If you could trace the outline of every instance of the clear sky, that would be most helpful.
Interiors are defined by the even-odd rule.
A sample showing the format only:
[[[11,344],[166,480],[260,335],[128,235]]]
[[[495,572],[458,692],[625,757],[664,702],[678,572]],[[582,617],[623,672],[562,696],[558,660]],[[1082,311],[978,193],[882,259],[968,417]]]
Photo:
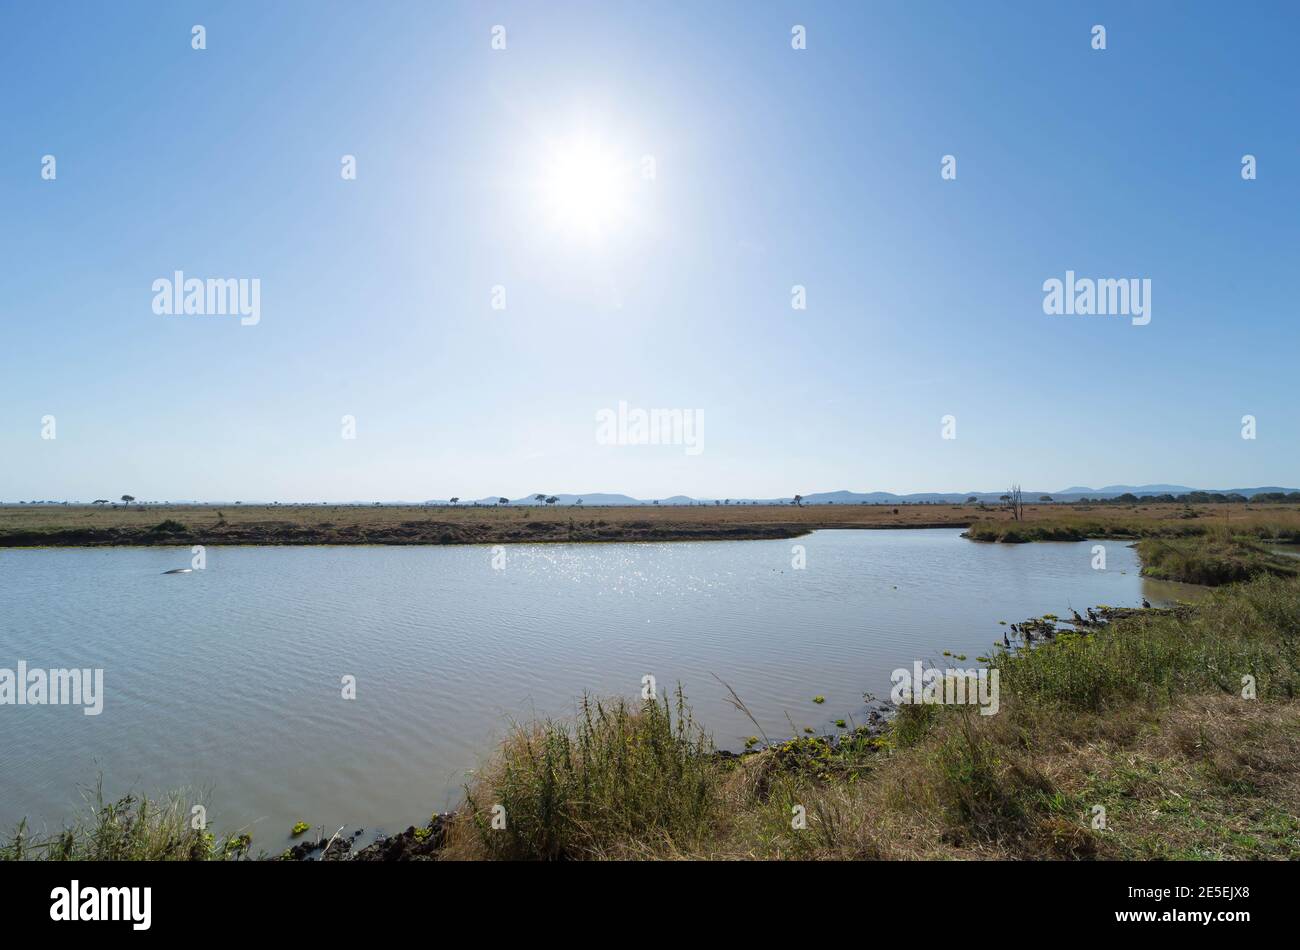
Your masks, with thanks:
[[[421,499],[547,491],[745,497],[834,490],[955,491],[1158,482],[1225,488],[1300,482],[1296,381],[1300,260],[1300,6],[1288,3],[472,2],[6,3],[0,17],[0,499]],[[1044,280],[1081,276],[1151,279],[1151,321],[1043,313]],[[261,318],[155,314],[153,282],[179,270],[188,277],[259,279]],[[700,412],[703,447],[600,444],[595,415],[619,404]],[[1244,154],[1257,156],[1257,180],[1242,180]],[[956,156],[957,179],[941,178],[942,156]],[[1092,25],[1106,26],[1106,50],[1092,49]],[[1257,439],[1241,438],[1244,414],[1256,416]],[[807,309],[791,308],[793,285],[806,287]],[[206,27],[206,49],[192,49],[192,25]],[[342,156],[356,156],[356,180],[342,178]],[[956,417],[956,439],[941,438],[942,416]],[[793,25],[806,26],[806,49],[792,49]],[[356,439],[342,438],[342,416],[355,417]],[[505,26],[506,49],[492,49],[494,25]],[[44,155],[56,157],[56,179],[42,178]]]

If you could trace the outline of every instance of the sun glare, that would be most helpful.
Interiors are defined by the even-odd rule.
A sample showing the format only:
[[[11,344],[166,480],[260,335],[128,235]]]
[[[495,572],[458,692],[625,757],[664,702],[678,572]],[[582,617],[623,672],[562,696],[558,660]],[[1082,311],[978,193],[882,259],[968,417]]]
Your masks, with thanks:
[[[599,142],[584,138],[558,144],[549,151],[542,174],[540,191],[545,213],[551,225],[572,238],[601,238],[615,230],[625,215],[630,184],[630,172],[611,151]]]

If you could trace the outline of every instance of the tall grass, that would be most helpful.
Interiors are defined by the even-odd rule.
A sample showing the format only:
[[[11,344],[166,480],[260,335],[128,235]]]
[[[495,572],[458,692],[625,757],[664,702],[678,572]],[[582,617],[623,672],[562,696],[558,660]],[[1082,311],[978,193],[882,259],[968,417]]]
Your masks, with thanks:
[[[450,835],[449,851],[453,856],[551,860],[603,856],[624,842],[652,840],[686,847],[707,835],[718,804],[719,771],[712,756],[713,743],[693,719],[679,687],[674,698],[636,704],[623,699],[600,701],[584,698],[575,723],[552,720],[517,728],[467,790],[466,804]]]
[[[220,842],[204,829],[194,827],[190,797],[177,792],[160,799],[131,795],[109,801],[104,801],[102,784],[98,784],[86,811],[70,825],[50,834],[33,834],[24,820],[8,840],[0,841],[0,860],[101,861],[185,861],[238,858],[247,856],[251,838],[247,835],[232,836]]]

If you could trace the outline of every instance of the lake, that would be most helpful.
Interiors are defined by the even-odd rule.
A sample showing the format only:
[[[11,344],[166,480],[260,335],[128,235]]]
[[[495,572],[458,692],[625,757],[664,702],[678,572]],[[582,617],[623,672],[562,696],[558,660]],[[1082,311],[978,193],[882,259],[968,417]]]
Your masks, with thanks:
[[[968,655],[967,667],[1006,630],[997,623],[1095,605],[1138,606],[1143,596],[1160,603],[1196,590],[1140,578],[1135,552],[1124,542],[1105,542],[1107,570],[1093,570],[1092,542],[991,545],[962,540],[957,530],[830,530],[787,541],[511,545],[494,568],[492,547],[209,547],[206,570],[163,576],[191,561],[188,548],[0,549],[0,668],[103,668],[103,712],[95,717],[69,706],[0,706],[0,827],[9,830],[25,815],[38,827],[54,828],[83,805],[81,796],[102,774],[106,795],[183,788],[201,790],[214,831],[253,830],[254,849],[281,850],[293,821],[387,832],[420,823],[457,800],[466,774],[517,719],[570,714],[581,694],[638,696],[644,675],[654,675],[660,692],[681,682],[697,715],[722,747],[739,749],[755,727],[731,706],[715,674],[733,687],[773,738],[789,736],[789,722],[830,732],[833,719],[864,714],[863,692],[888,697],[892,670],[951,651]],[[356,677],[356,699],[342,698],[343,676]],[[805,569],[792,567],[795,546],[804,548]]]

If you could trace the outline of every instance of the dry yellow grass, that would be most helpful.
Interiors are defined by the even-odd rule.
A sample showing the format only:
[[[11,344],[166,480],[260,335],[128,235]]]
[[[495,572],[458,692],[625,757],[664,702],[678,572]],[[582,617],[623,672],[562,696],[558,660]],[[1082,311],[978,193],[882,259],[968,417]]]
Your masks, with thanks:
[[[868,780],[849,783],[794,783],[755,795],[752,772],[766,767],[758,755],[733,774],[724,811],[732,821],[702,853],[674,855],[715,859],[804,858],[843,860],[1010,859],[1295,858],[1300,846],[1300,703],[1249,703],[1220,694],[1184,698],[1165,710],[1136,706],[1099,716],[1012,715],[972,720],[976,736],[993,750],[988,766],[1002,798],[981,802],[988,814],[962,814],[954,799],[963,789],[946,770],[940,734],[922,746],[888,755]],[[788,831],[791,800],[805,808],[810,826],[803,832]],[[1105,808],[1106,828],[1092,828],[1096,805]],[[958,722],[944,724],[960,744]]]
[[[0,546],[111,544],[364,544],[515,543],[531,541],[592,541],[784,538],[823,528],[967,527],[976,522],[1011,522],[1006,512],[972,505],[766,505],[606,507],[491,506],[202,505],[126,506],[0,506]],[[1205,525],[1224,525],[1247,532],[1264,526],[1300,533],[1300,505],[1200,505],[1129,505],[1030,505],[1025,508],[1025,525],[1058,525],[1121,534],[1135,526],[1164,526],[1179,533]],[[157,530],[170,521],[180,529]]]

